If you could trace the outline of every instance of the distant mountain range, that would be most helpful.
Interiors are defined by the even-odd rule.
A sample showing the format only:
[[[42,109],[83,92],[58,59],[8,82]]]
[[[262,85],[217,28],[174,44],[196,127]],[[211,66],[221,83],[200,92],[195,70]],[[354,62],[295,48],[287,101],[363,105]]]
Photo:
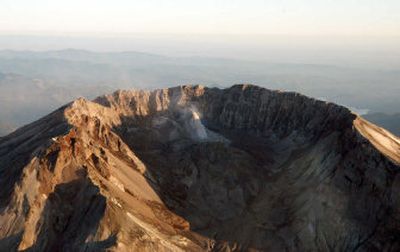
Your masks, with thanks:
[[[58,85],[45,79],[32,78],[17,74],[2,74],[0,80],[0,131],[0,135],[7,133],[11,130],[33,121],[54,109],[80,96],[93,98],[110,89],[104,86],[97,85],[79,86],[72,83],[69,85]]]
[[[398,83],[400,76],[400,71],[385,71],[377,69],[360,69],[328,65],[273,63],[218,58],[196,57],[172,57],[136,52],[94,52],[82,50],[68,49],[57,51],[18,51],[6,50],[0,51],[0,121],[18,127],[33,121],[65,103],[80,96],[90,98],[117,89],[129,89],[133,88],[150,89],[183,84],[203,84],[216,87],[225,87],[235,83],[251,83],[272,89],[276,89],[300,92],[313,97],[323,97],[327,100],[361,109],[390,114],[399,113],[400,101],[398,97],[400,90]]]

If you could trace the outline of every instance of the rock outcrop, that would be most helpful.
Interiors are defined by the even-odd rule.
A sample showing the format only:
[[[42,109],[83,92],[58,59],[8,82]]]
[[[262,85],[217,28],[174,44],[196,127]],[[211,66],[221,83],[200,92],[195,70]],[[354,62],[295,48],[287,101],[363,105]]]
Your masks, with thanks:
[[[90,101],[79,99],[59,109],[51,114],[0,139],[0,244],[0,250],[42,251],[271,251],[400,251],[400,178],[398,174],[400,162],[400,140],[388,132],[372,124],[341,106],[316,100],[296,93],[273,91],[249,85],[237,85],[227,89],[206,88],[201,86],[185,86],[152,91],[119,91]]]

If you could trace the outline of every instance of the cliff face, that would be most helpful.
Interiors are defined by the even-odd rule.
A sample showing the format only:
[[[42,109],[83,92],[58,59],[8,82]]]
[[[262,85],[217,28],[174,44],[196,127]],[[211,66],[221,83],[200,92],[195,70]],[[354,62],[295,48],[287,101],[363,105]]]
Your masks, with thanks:
[[[372,250],[399,251],[400,181],[397,175],[400,161],[400,141],[388,132],[351,113],[346,108],[316,100],[294,93],[272,91],[249,85],[238,85],[227,89],[211,89],[198,86],[187,86],[151,91],[120,91],[98,98],[92,102],[80,99],[29,125],[22,128],[0,140],[0,248],[34,251],[98,251],[104,249],[115,251],[202,251],[206,250],[315,251]]]

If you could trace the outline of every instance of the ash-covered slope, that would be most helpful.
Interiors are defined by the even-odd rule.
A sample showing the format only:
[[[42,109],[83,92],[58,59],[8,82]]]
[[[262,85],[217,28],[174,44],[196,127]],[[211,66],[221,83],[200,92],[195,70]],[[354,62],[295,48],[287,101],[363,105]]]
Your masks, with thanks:
[[[279,92],[248,85],[237,85],[227,89],[211,89],[198,86],[186,86],[153,91],[120,91],[98,98],[92,102],[80,99],[25,127],[0,140],[0,250],[55,251],[99,251],[107,249],[111,251],[234,251],[238,250],[283,251],[398,251],[400,247],[399,239],[400,217],[400,181],[398,174],[400,159],[400,144],[398,139],[384,130],[351,113],[346,108],[313,99],[294,93]]]

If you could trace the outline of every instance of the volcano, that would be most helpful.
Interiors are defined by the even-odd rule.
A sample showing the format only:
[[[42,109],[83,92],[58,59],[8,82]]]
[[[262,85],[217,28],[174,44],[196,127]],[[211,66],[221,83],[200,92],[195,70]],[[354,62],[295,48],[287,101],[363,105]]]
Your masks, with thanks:
[[[400,251],[400,140],[389,132],[367,121],[344,107],[291,92],[274,91],[251,85],[236,85],[226,89],[210,88],[199,86],[182,86],[151,91],[134,90],[118,91],[89,101],[81,98],[26,126],[0,139],[0,251]]]

